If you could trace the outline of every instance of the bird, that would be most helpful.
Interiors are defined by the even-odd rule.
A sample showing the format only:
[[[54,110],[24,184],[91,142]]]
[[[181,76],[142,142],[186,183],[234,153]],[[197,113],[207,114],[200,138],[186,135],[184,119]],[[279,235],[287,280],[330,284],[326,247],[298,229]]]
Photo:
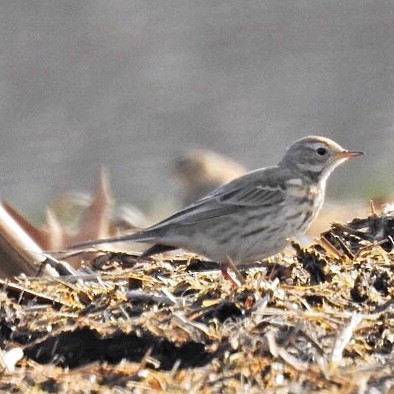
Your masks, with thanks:
[[[242,284],[244,278],[238,270],[237,266],[269,257],[278,253],[288,244],[288,239],[306,231],[318,214],[323,204],[327,180],[334,169],[347,160],[365,153],[347,150],[329,138],[318,136],[308,136],[298,140],[288,147],[284,155],[277,165],[258,169],[247,173],[218,188],[195,202],[156,224],[133,234],[127,234],[122,236],[84,242],[73,246],[78,248],[107,243],[126,241],[150,243],[154,244],[143,253],[141,257],[147,257],[158,253],[181,248],[196,253],[219,263],[223,276],[234,284],[238,285],[227,271],[231,269]]]
[[[206,149],[191,149],[184,153],[174,161],[172,169],[172,175],[179,181],[183,188],[184,192],[182,198],[182,205],[187,206],[198,200],[217,188],[246,173],[246,169],[244,166],[230,158],[212,150]]]

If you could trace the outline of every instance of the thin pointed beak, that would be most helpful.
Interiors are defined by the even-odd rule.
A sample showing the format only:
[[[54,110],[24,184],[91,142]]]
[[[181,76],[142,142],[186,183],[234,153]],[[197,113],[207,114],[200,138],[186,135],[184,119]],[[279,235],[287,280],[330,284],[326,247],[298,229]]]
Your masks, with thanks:
[[[339,158],[351,158],[356,157],[362,155],[366,154],[365,153],[361,151],[352,151],[344,150],[344,151],[336,153],[335,156]]]

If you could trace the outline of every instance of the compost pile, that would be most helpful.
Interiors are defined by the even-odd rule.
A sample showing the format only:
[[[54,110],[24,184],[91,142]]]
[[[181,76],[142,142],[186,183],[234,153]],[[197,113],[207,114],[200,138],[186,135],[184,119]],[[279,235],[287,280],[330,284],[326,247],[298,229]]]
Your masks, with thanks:
[[[304,249],[296,241],[279,256],[241,269],[246,282],[237,288],[222,278],[218,265],[191,254],[161,255],[153,259],[140,260],[137,255],[100,251],[75,274],[49,278],[20,276],[1,280],[0,332],[3,370],[0,376],[0,390],[10,392],[27,391],[33,387],[37,391],[77,393],[81,392],[196,393],[294,393],[317,392],[353,393],[394,392],[394,213],[390,208],[382,212],[344,224],[335,224],[313,244]],[[14,367],[7,367],[6,358],[23,350],[23,355]]]

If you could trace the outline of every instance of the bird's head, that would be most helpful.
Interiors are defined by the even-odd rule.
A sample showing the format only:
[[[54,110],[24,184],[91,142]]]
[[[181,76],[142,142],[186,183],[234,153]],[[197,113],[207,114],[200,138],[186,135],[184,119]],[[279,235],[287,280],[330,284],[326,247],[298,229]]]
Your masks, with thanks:
[[[343,162],[351,158],[364,154],[363,152],[357,151],[350,151],[343,148],[335,142],[327,138],[318,136],[308,136],[297,141],[288,148],[283,158],[279,164],[281,166],[285,166],[302,175],[311,179],[316,182],[325,181],[332,171]]]

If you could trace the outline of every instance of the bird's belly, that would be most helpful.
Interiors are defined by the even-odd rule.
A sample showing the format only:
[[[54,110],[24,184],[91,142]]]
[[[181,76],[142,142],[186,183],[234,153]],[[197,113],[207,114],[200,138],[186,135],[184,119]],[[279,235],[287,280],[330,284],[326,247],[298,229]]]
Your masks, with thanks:
[[[282,206],[282,210],[278,210],[279,217],[272,216],[271,218],[257,219],[250,219],[242,226],[237,238],[237,247],[232,250],[233,255],[230,255],[234,261],[241,263],[254,261],[271,256],[280,252],[288,243],[288,239],[306,231],[316,215],[317,208],[312,205],[313,201],[304,201],[297,206],[290,203],[290,207],[296,207],[296,209],[287,209],[288,207]]]
[[[264,212],[264,215],[258,215],[255,210],[250,210],[242,216],[233,216],[231,220],[224,218],[221,222],[216,221],[210,226],[205,223],[200,226],[195,225],[182,229],[178,227],[171,240],[167,238],[168,244],[178,246],[219,262],[229,257],[237,264],[254,261],[271,256],[281,251],[287,244],[287,240],[306,230],[314,218],[317,208],[313,205],[315,201],[304,199],[302,200],[283,203],[270,212]]]
[[[254,261],[271,256],[281,251],[286,246],[288,237],[295,235],[296,231],[290,226],[283,222],[275,226],[275,220],[272,221],[260,220],[254,217],[243,221],[238,225],[232,227],[232,231],[222,231],[219,238],[208,238],[199,245],[200,249],[200,253],[214,260],[223,261],[227,256],[231,258],[235,264],[239,264]]]

